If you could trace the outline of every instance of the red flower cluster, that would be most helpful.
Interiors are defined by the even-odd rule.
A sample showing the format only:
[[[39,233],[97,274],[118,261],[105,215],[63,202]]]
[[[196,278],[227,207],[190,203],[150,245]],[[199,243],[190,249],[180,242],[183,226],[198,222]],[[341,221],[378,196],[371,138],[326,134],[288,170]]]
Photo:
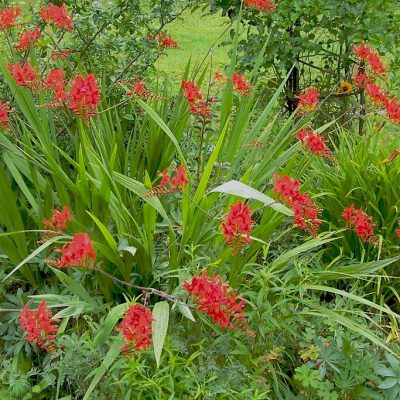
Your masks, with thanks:
[[[365,90],[373,102],[385,108],[388,118],[396,124],[400,124],[400,101],[397,101],[395,98],[389,99],[388,94],[383,87],[378,84],[374,83],[372,79],[367,74],[364,67],[357,70],[354,76],[354,80],[357,86]],[[353,51],[360,60],[367,63],[373,75],[381,78],[386,72],[385,68],[378,53],[372,49],[368,47],[362,42],[358,48],[357,45],[353,45]]]
[[[354,44],[352,49],[354,53],[361,61],[366,62],[369,66],[373,75],[380,76],[384,75],[387,72],[380,57],[378,53],[372,49],[368,47],[362,42],[358,48],[356,44]]]
[[[215,99],[209,99],[203,102],[203,96],[200,91],[200,88],[194,82],[190,81],[182,81],[182,85],[185,96],[189,104],[189,110],[192,114],[200,116],[206,118],[210,118],[212,114],[211,113],[211,106]]]
[[[232,82],[235,90],[240,94],[245,96],[250,94],[252,86],[248,83],[246,81],[244,77],[238,73],[234,73],[232,77]]]
[[[11,73],[17,84],[24,87],[29,87],[32,83],[36,81],[36,71],[33,66],[27,60],[22,67],[18,61],[16,64],[10,64],[6,67]]]
[[[313,88],[310,88],[298,96],[298,103],[299,111],[302,112],[309,112],[314,110],[316,105],[319,101],[319,93],[317,89]]]
[[[58,100],[64,100],[67,96],[65,92],[66,85],[64,81],[65,71],[61,69],[51,69],[49,72],[48,76],[44,80],[44,81],[48,86],[49,88],[53,89],[55,96]]]
[[[400,124],[400,101],[399,101],[394,98],[392,99],[387,101],[386,106],[386,111],[390,120],[397,124]]]
[[[161,178],[160,184],[154,187],[148,191],[145,195],[148,196],[153,196],[164,195],[183,190],[189,182],[186,173],[185,166],[181,165],[175,169],[175,176],[169,175],[166,169],[162,171],[159,175]]]
[[[0,99],[0,129],[5,130],[7,130],[9,127],[9,121],[10,123],[9,115],[10,111],[9,102],[5,102],[3,103]]]
[[[161,97],[145,88],[145,82],[139,79],[136,79],[134,83],[127,82],[131,86],[131,90],[127,91],[127,94],[130,96],[139,98],[144,99],[161,99]]]
[[[19,43],[15,46],[18,50],[23,51],[27,50],[29,48],[30,44],[34,44],[41,36],[41,33],[40,28],[37,27],[33,30],[26,30],[20,33],[19,39]]]
[[[276,4],[271,3],[271,0],[243,0],[245,5],[251,7],[256,8],[261,11],[267,11],[268,13],[272,13],[275,9],[276,8]]]
[[[57,260],[47,260],[47,263],[61,269],[65,267],[84,267],[92,264],[96,261],[96,256],[91,239],[87,233],[76,233],[71,242],[60,249],[56,249],[56,251],[61,253],[61,257]]]
[[[235,254],[239,251],[245,243],[250,243],[251,241],[250,235],[252,227],[256,222],[251,218],[251,212],[248,204],[243,204],[240,200],[235,204],[231,205],[229,212],[225,217],[222,225],[222,229],[225,242],[230,246]]]
[[[20,8],[18,7],[8,7],[4,9],[0,9],[0,30],[4,31],[9,29],[15,25],[16,24],[16,20],[20,14],[21,12]]]
[[[152,322],[155,321],[150,310],[139,304],[135,304],[125,311],[123,320],[121,322],[120,326],[117,330],[122,334],[123,341],[128,343],[122,347],[122,351],[126,351],[134,349],[138,351],[145,351],[152,343],[150,336],[153,334],[152,329]]]
[[[176,41],[172,39],[172,37],[164,32],[162,32],[158,34],[158,42],[161,47],[166,48],[178,48],[178,45]],[[153,38],[152,34],[151,36],[151,40]]]
[[[68,206],[64,206],[62,211],[61,211],[57,208],[54,209],[52,216],[50,220],[44,219],[43,223],[45,228],[47,228],[56,231],[57,233],[62,232],[67,228],[67,224],[69,221],[73,221],[74,219],[70,213],[69,208]]]
[[[198,85],[191,81],[182,81],[182,85],[184,92],[184,94],[186,98],[189,103],[195,103],[199,100],[202,100],[203,97],[200,91],[200,89]]]
[[[303,147],[307,147],[311,152],[321,157],[332,158],[332,154],[330,149],[326,145],[326,139],[323,138],[322,135],[317,132],[313,132],[312,130],[301,129],[297,134],[297,137],[300,141],[302,143]]]
[[[292,179],[286,175],[279,177],[277,173],[275,173],[274,188],[275,195],[280,195],[287,205],[292,208],[294,215],[294,224],[314,236],[316,236],[319,230],[319,227],[322,221],[319,218],[319,209],[308,195],[300,193],[300,183],[296,179]]]
[[[379,85],[371,83],[367,83],[365,87],[365,89],[367,93],[371,98],[373,102],[378,104],[384,106],[388,103],[388,98],[385,90]]]
[[[39,15],[41,19],[49,23],[55,23],[56,27],[62,30],[71,31],[73,30],[72,24],[72,20],[68,14],[66,7],[64,2],[60,7],[49,2],[48,8],[44,8],[40,9]]]
[[[194,300],[198,305],[197,310],[203,312],[215,322],[223,328],[228,328],[232,329],[236,327],[243,328],[247,327],[245,316],[243,309],[246,302],[239,298],[227,282],[223,282],[221,277],[213,273],[211,279],[208,278],[206,270],[199,276],[194,276],[190,282],[184,281],[183,288],[193,296]]]
[[[97,107],[99,103],[100,97],[100,92],[97,86],[96,79],[93,74],[87,74],[84,76],[77,76],[72,83],[70,91],[68,95],[70,104],[69,107],[72,110],[86,123],[88,123],[90,116],[95,115]]]
[[[371,82],[367,75],[365,71],[362,71],[359,69],[355,72],[354,77],[354,81],[357,87],[364,88],[367,84],[371,83]]]
[[[354,204],[351,204],[351,206],[346,208],[342,214],[342,216],[348,223],[350,227],[353,227],[358,237],[364,242],[375,243],[376,241],[376,237],[373,231],[373,223],[372,218],[367,215],[361,208],[355,210]]]
[[[43,300],[40,304],[37,310],[29,310],[28,303],[21,311],[18,319],[23,331],[27,333],[27,341],[28,341],[36,345],[42,349],[54,353],[55,351],[55,341],[56,337],[55,334],[58,330],[58,326],[53,325],[60,320],[56,319],[53,319],[51,311],[47,307],[46,302]]]

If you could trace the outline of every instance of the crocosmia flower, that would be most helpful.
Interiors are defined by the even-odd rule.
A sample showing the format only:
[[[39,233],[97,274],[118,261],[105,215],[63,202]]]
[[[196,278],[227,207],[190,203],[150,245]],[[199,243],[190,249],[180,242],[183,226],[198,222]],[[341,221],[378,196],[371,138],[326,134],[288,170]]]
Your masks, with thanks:
[[[322,135],[317,132],[313,132],[312,130],[302,129],[297,133],[297,137],[301,142],[304,148],[308,148],[312,153],[320,157],[328,158],[332,158],[332,154],[330,150],[326,145],[326,139],[323,138]]]
[[[34,44],[41,36],[41,32],[39,28],[37,27],[33,30],[26,30],[22,32],[21,33],[19,37],[19,43],[15,46],[18,50],[23,51],[27,50],[29,48],[30,44]]]
[[[184,281],[183,288],[192,295],[194,300],[198,305],[197,310],[206,314],[214,322],[223,328],[228,328],[232,329],[237,328],[245,330],[250,334],[243,309],[245,305],[245,301],[240,298],[228,284],[222,280],[223,279],[214,272],[209,279],[206,271],[203,271],[201,275],[193,277],[190,282]]]
[[[169,174],[166,169],[162,171],[159,175],[161,178],[161,182],[146,193],[146,196],[150,196],[161,195],[169,194],[178,191],[182,191],[186,187],[189,182],[187,176],[185,168],[182,164],[175,169],[175,175]]]
[[[95,76],[92,74],[87,74],[84,76],[77,76],[71,84],[71,88],[68,94],[70,103],[69,108],[75,112],[85,123],[88,123],[90,116],[95,115],[100,98],[100,92],[97,85]]]
[[[389,99],[386,105],[386,111],[389,119],[393,122],[397,124],[400,124],[400,101],[399,101],[394,98],[390,100]]]
[[[186,98],[189,103],[195,103],[199,100],[202,100],[203,97],[198,86],[193,82],[191,81],[182,81],[182,85],[184,92],[184,94]]]
[[[365,61],[367,60],[371,53],[371,49],[368,47],[363,43],[361,43],[358,47],[355,43],[352,47],[352,50],[353,52],[360,60]]]
[[[276,4],[272,3],[271,0],[243,0],[244,4],[247,6],[255,8],[261,11],[265,11],[269,13],[271,13],[275,10],[276,6]]]
[[[32,83],[36,81],[36,71],[34,67],[27,60],[22,67],[18,61],[14,64],[10,64],[6,67],[11,73],[14,79],[19,86],[30,87]]]
[[[57,260],[46,260],[47,263],[61,269],[67,267],[82,267],[89,266],[93,265],[96,259],[96,254],[93,245],[92,241],[87,233],[76,233],[71,242],[62,248],[55,250],[60,253],[61,253],[61,257]]]
[[[53,90],[56,99],[60,100],[64,100],[67,96],[67,95],[65,91],[66,85],[64,81],[65,73],[66,72],[62,69],[51,69],[49,72],[48,76],[44,79],[45,84],[47,84],[49,88]]]
[[[379,86],[381,85],[371,83],[367,83],[365,87],[365,89],[367,93],[370,97],[373,102],[380,105],[386,105],[388,101],[388,98],[386,92],[383,87]]]
[[[164,48],[178,48],[178,45],[176,41],[172,39],[172,37],[164,32],[162,32],[158,34],[158,41],[160,46]]]
[[[9,128],[9,123],[10,121],[9,116],[10,110],[9,103],[7,102],[2,102],[0,99],[0,129],[4,130],[8,130]]]
[[[240,94],[245,96],[250,94],[251,90],[251,85],[247,82],[243,76],[238,73],[234,73],[232,77],[232,82],[235,90]]]
[[[60,211],[57,207],[53,212],[52,216],[49,220],[45,219],[43,222],[45,228],[51,229],[57,232],[62,232],[67,228],[67,224],[69,221],[73,221],[74,219],[70,213],[69,208],[68,206],[64,206],[62,210]]]
[[[138,351],[145,351],[152,343],[151,337],[153,333],[152,328],[152,322],[155,321],[150,310],[140,304],[130,305],[128,310],[124,314],[123,320],[121,322],[120,327],[116,330],[121,333],[123,341],[126,343],[122,348],[123,351],[135,350]]]
[[[314,88],[310,88],[298,96],[299,104],[298,102],[299,111],[302,112],[309,112],[314,110],[319,101],[319,94],[318,90]]]
[[[243,204],[240,200],[235,204],[231,205],[228,214],[226,215],[222,224],[222,230],[225,242],[231,247],[234,253],[238,253],[245,243],[251,243],[250,233],[255,221],[251,217],[251,212],[248,204]]]
[[[320,210],[308,194],[302,193],[300,191],[300,184],[298,180],[292,179],[286,175],[280,176],[275,172],[274,191],[276,196],[280,196],[285,203],[294,211],[294,224],[300,228],[310,233],[311,235],[316,236],[319,230],[320,225],[322,221],[319,218]]]
[[[359,69],[355,72],[354,77],[354,81],[357,87],[358,86],[360,88],[365,88],[366,84],[371,83],[370,79],[368,77],[366,72]]]
[[[27,335],[26,339],[27,341],[36,345],[42,349],[52,353],[56,352],[55,345],[56,334],[58,330],[58,326],[54,324],[60,320],[54,319],[51,312],[47,307],[46,302],[43,300],[40,304],[37,310],[29,310],[28,304],[22,309],[18,319],[22,329]]]
[[[16,20],[20,14],[21,12],[20,8],[18,7],[8,7],[4,9],[0,9],[0,30],[4,31],[9,29],[14,26],[15,26],[16,22]]]
[[[49,23],[53,23],[56,27],[62,30],[69,31],[73,29],[71,16],[69,16],[64,2],[61,6],[54,5],[53,3],[49,3],[47,8],[40,9],[39,15],[41,19]]]
[[[344,209],[342,216],[347,222],[350,227],[353,228],[357,235],[361,240],[363,242],[376,243],[377,239],[374,233],[373,228],[373,222],[372,218],[367,215],[362,209],[363,208],[356,209],[352,203],[351,206]]]

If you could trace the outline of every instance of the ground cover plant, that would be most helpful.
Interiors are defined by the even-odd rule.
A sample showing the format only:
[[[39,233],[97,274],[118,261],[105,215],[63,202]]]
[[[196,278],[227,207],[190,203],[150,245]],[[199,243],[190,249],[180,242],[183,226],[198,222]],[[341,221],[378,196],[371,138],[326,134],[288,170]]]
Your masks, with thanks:
[[[355,32],[345,36],[346,66],[337,69],[339,88],[334,92],[328,82],[287,93],[299,68],[298,60],[292,59],[274,79],[268,65],[279,66],[279,56],[270,61],[269,46],[281,36],[273,27],[255,55],[242,70],[243,24],[258,23],[261,33],[288,11],[289,3],[268,0],[212,3],[186,1],[124,2],[35,2],[24,8],[17,2],[0,7],[1,54],[0,162],[0,393],[2,399],[317,399],[396,399],[400,397],[398,279],[400,229],[399,202],[396,190],[399,170],[399,143],[400,103],[390,77],[397,68],[378,52],[379,28],[375,28],[373,44]],[[211,51],[180,63],[181,76],[165,76],[157,70],[162,63],[175,62],[183,45],[167,28],[189,12],[201,19],[200,10],[214,12],[217,6],[230,11],[225,30],[232,29],[230,41],[220,32],[229,55],[226,66],[216,63]],[[358,101],[343,102],[340,114],[325,112],[331,102],[351,94]],[[306,51],[305,41],[298,41],[294,54]],[[340,21],[335,21],[333,36],[340,31]],[[319,33],[327,29],[323,19]],[[209,46],[215,48],[214,32]]]

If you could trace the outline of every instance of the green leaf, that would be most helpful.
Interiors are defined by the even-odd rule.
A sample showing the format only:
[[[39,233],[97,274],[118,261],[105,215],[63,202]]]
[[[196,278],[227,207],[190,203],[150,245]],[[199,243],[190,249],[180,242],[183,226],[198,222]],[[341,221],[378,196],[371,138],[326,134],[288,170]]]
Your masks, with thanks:
[[[287,207],[266,195],[251,187],[241,182],[234,180],[232,180],[219,186],[210,191],[210,193],[217,192],[229,194],[248,199],[252,199],[257,200],[277,211],[284,214],[289,216],[293,216],[293,212]]]
[[[117,340],[114,340],[101,365],[91,373],[88,377],[94,375],[94,376],[84,397],[83,400],[89,400],[91,395],[93,391],[104,375],[113,363],[120,353],[121,341]]]
[[[156,362],[159,368],[161,354],[164,344],[167,332],[168,327],[169,315],[169,304],[166,300],[155,304],[152,314],[155,320],[152,324],[153,334],[153,345]]]

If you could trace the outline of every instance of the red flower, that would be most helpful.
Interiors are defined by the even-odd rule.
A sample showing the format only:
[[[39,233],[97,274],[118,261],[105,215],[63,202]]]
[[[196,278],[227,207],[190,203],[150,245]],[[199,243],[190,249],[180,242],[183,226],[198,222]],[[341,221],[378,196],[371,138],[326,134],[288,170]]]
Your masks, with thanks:
[[[67,49],[63,51],[54,51],[50,56],[51,60],[53,61],[57,61],[59,59],[64,59],[68,57],[73,51],[74,50],[68,49]]]
[[[142,99],[161,99],[161,97],[145,88],[145,82],[137,78],[133,84],[129,82],[128,83],[132,88],[131,90],[127,91],[127,94],[131,96],[135,96]]]
[[[93,264],[96,260],[96,256],[91,239],[87,233],[76,233],[71,242],[60,249],[55,250],[61,253],[61,257],[57,260],[47,260],[47,264],[48,263],[55,266],[60,269],[66,267],[82,267]]]
[[[40,9],[39,14],[40,18],[45,21],[49,23],[54,23],[59,29],[68,31],[72,31],[73,27],[72,26],[72,20],[68,14],[66,7],[64,3],[59,7],[53,4],[54,3],[49,3],[48,8],[44,8]]]
[[[186,98],[189,103],[194,103],[198,101],[198,100],[202,100],[203,97],[198,86],[193,82],[191,81],[182,81],[182,85],[184,92],[184,94]]]
[[[245,5],[251,7],[256,8],[261,11],[266,11],[271,14],[276,7],[276,4],[271,3],[271,0],[243,0]]]
[[[371,49],[368,47],[363,43],[362,42],[358,48],[356,44],[355,43],[352,47],[352,50],[359,59],[365,61],[368,59],[371,53]]]
[[[16,20],[20,14],[21,12],[20,8],[18,7],[8,7],[4,9],[0,9],[0,30],[4,31],[9,29],[15,25],[16,24]]]
[[[277,173],[275,173],[274,180],[274,189],[275,195],[281,195],[285,201],[289,203],[296,200],[298,198],[300,187],[300,183],[296,179],[292,179],[287,175],[282,175],[280,178]]]
[[[185,166],[181,165],[175,169],[175,173],[176,172],[175,176],[169,175],[166,169],[162,171],[159,175],[161,178],[160,184],[154,187],[148,191],[147,196],[162,195],[173,193],[173,192],[182,190],[186,187],[189,182],[186,173]]]
[[[209,99],[208,101],[199,101],[195,103],[190,105],[189,110],[192,114],[206,118],[211,118],[212,115],[211,110],[211,106],[213,102],[213,99]]]
[[[65,71],[62,69],[51,69],[49,72],[48,77],[44,79],[44,81],[49,87],[53,89],[56,98],[60,100],[64,100],[66,97],[65,89],[66,85],[64,82]]]
[[[332,154],[329,148],[325,145],[326,140],[322,136],[322,135],[316,132],[315,133],[311,130],[303,129],[296,134],[298,138],[301,142],[303,146],[308,148],[313,153],[321,157],[332,158]]]
[[[296,179],[292,179],[286,175],[279,177],[277,173],[275,173],[274,188],[275,195],[280,195],[286,204],[291,207],[294,213],[294,224],[310,233],[311,235],[316,236],[319,230],[319,227],[322,221],[319,218],[320,209],[314,204],[310,196],[306,194],[302,194],[300,191],[300,183]]]
[[[8,130],[10,121],[9,116],[10,111],[9,102],[5,102],[3,103],[0,99],[0,129],[7,130]]]
[[[122,334],[123,341],[128,343],[122,347],[122,351],[127,351],[133,349],[133,348],[138,351],[145,351],[152,343],[150,337],[153,333],[152,328],[152,322],[155,321],[150,310],[139,304],[131,305],[127,311],[125,311],[123,320],[121,322],[120,326],[117,330]]]
[[[306,111],[312,111],[314,110],[316,105],[319,101],[319,94],[318,90],[314,88],[310,88],[298,96],[299,102],[299,108],[301,112]]]
[[[58,326],[53,325],[60,320],[56,319],[53,319],[51,311],[47,307],[44,299],[40,304],[37,310],[29,310],[28,303],[21,311],[18,319],[23,331],[27,333],[27,341],[28,341],[49,352],[55,352],[55,341],[56,337],[55,334],[58,330]]]
[[[353,227],[358,237],[364,242],[375,243],[377,239],[373,231],[373,223],[372,218],[367,215],[361,208],[355,210],[354,204],[351,204],[351,206],[344,209],[342,216],[347,222],[350,227]]]
[[[365,71],[362,71],[359,69],[355,72],[354,77],[354,81],[357,86],[361,88],[364,88],[366,85],[367,84],[371,83]]]
[[[389,100],[388,101],[387,95],[385,91],[380,85],[371,83],[367,83],[365,89],[368,94],[373,102],[381,105],[385,105],[387,104]]]
[[[384,75],[386,72],[386,68],[385,68],[381,59],[378,53],[372,51],[368,58],[368,62],[372,73],[377,76]]]
[[[164,32],[162,32],[158,34],[158,41],[160,46],[164,48],[178,48],[178,45],[176,41],[172,39],[172,37],[168,35]]]
[[[247,325],[243,309],[245,304],[244,300],[240,299],[228,283],[224,282],[221,277],[213,273],[211,279],[208,278],[206,270],[199,276],[194,276],[190,282],[183,281],[183,288],[193,296],[195,302],[198,303],[198,311],[202,311],[216,323],[223,328],[228,328],[232,329],[236,327],[243,328],[247,328]]]
[[[242,95],[249,95],[251,91],[251,85],[247,83],[244,77],[238,73],[234,73],[232,77],[232,80],[235,90]]]
[[[33,30],[26,30],[20,33],[19,39],[19,43],[15,46],[18,50],[23,51],[27,50],[29,48],[30,44],[34,44],[41,36],[41,32],[39,28],[37,27]]]
[[[225,82],[226,80],[226,79],[223,74],[222,74],[219,72],[215,72],[214,77],[215,81]]]
[[[85,123],[88,123],[89,117],[95,115],[97,107],[99,103],[100,97],[100,93],[97,85],[95,76],[92,74],[87,74],[84,76],[77,76],[72,83],[71,88],[69,94],[69,99],[70,103],[69,108],[73,110]]]
[[[222,229],[225,242],[233,249],[234,253],[238,252],[240,250],[244,243],[250,243],[251,241],[250,235],[252,227],[256,222],[251,218],[251,212],[248,204],[244,205],[240,200],[235,204],[231,205],[229,212],[225,217],[222,225]]]
[[[17,84],[24,87],[29,87],[36,79],[36,71],[27,60],[22,67],[18,61],[15,65],[10,64],[6,67],[11,73]]]
[[[386,105],[386,111],[390,120],[397,124],[400,124],[400,101],[397,100],[393,98],[394,99],[388,100],[388,101]]]
[[[68,206],[64,206],[62,211],[61,211],[57,208],[54,209],[52,216],[50,220],[44,219],[43,223],[45,228],[51,229],[55,231],[60,232],[64,231],[67,227],[67,223],[74,220],[74,219],[70,213],[69,208]]]

